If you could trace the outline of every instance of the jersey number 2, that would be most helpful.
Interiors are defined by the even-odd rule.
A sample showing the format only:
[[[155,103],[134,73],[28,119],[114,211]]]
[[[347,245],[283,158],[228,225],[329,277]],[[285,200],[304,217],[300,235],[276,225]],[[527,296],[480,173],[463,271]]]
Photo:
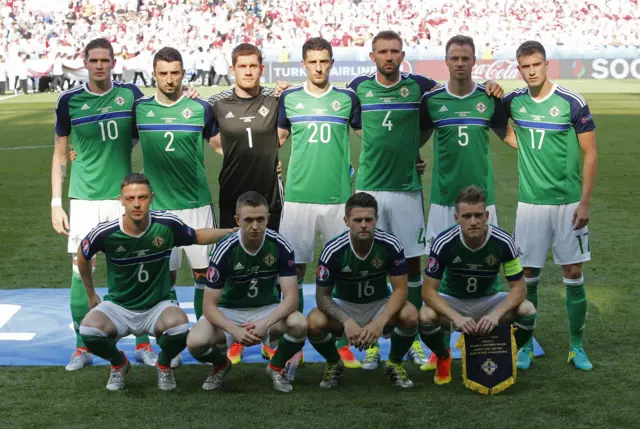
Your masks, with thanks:
[[[174,134],[171,132],[166,132],[164,135],[165,138],[169,137],[169,141],[166,147],[165,146],[165,151],[170,152],[176,151],[175,150],[175,148],[171,146],[174,140]]]

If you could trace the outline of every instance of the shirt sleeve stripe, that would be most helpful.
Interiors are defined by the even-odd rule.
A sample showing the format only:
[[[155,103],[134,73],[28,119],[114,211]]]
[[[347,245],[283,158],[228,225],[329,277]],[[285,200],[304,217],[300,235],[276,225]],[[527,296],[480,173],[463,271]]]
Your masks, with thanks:
[[[457,234],[459,234],[460,229],[459,225],[445,234],[437,238],[434,242],[432,246],[432,251],[438,255],[442,249],[447,243],[451,241],[455,238]]]

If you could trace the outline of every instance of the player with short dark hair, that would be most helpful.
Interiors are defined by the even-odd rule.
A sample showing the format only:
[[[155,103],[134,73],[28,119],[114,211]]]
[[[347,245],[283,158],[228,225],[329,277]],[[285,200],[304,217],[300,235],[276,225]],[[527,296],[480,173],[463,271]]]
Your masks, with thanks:
[[[516,246],[510,235],[496,226],[488,224],[488,212],[484,192],[478,186],[470,186],[461,190],[455,201],[455,220],[457,225],[441,233],[433,242],[425,270],[426,278],[421,292],[425,303],[419,313],[421,338],[437,357],[434,382],[439,385],[451,382],[450,330],[451,322],[466,335],[486,336],[500,323],[514,323],[518,329],[515,334],[517,345],[521,347],[531,338],[537,317],[536,310],[532,303],[526,300],[526,288]],[[502,292],[499,274],[501,265],[511,288],[510,293]]]
[[[133,125],[134,138],[139,138],[143,154],[144,170],[155,190],[153,209],[167,211],[177,216],[184,222],[196,228],[211,228],[217,226],[204,164],[204,148],[214,134],[215,120],[211,106],[204,101],[197,98],[192,99],[185,96],[182,90],[184,71],[182,57],[178,50],[165,46],[157,52],[153,59],[153,75],[157,82],[156,94],[136,101],[134,108]],[[194,309],[197,317],[201,316],[206,274],[211,246],[193,245],[184,249],[191,267],[194,281]],[[182,248],[176,247],[171,251],[170,266],[174,285],[182,260]],[[179,363],[174,361],[174,368]]]
[[[90,310],[80,324],[80,334],[89,351],[111,363],[110,377],[106,386],[108,390],[119,390],[125,387],[124,378],[130,367],[128,358],[115,347],[118,340],[132,333],[136,335],[153,333],[161,350],[157,362],[158,387],[163,390],[172,390],[177,387],[170,363],[185,347],[189,328],[187,315],[172,298],[171,291],[172,285],[168,260],[173,246],[206,245],[214,243],[233,230],[201,229],[195,230],[185,224],[176,216],[165,212],[149,211],[154,196],[147,178],[138,172],[126,176],[122,182],[119,201],[124,208],[124,215],[118,219],[98,224],[82,241],[77,250],[83,255],[78,260],[78,269],[86,291]],[[93,283],[91,261],[97,252],[104,252],[107,260],[107,294],[102,301],[95,291]]]
[[[235,77],[235,86],[210,97],[207,101],[212,107],[217,121],[215,135],[211,140],[217,153],[224,156],[219,178],[219,198],[220,226],[225,227],[235,226],[236,202],[240,196],[249,191],[256,191],[268,201],[269,210],[268,229],[279,232],[282,209],[283,192],[281,179],[278,170],[278,153],[279,145],[277,128],[278,110],[278,98],[274,89],[260,86],[260,79],[264,72],[261,50],[249,43],[243,43],[233,48],[231,70]],[[228,355],[234,365],[242,360],[243,345],[235,343],[228,349]],[[263,345],[262,354],[267,360],[275,353],[267,345]]]
[[[239,197],[235,219],[240,230],[226,237],[217,244],[212,255],[207,275],[207,287],[204,302],[204,314],[192,329],[187,341],[190,353],[197,359],[214,365],[202,387],[206,390],[222,389],[224,376],[231,370],[232,362],[217,349],[216,344],[225,344],[225,332],[244,347],[263,343],[277,349],[266,369],[275,390],[287,393],[293,390],[285,370],[285,363],[302,349],[307,336],[307,324],[303,315],[297,311],[298,299],[294,254],[290,244],[279,234],[267,228],[269,214],[267,202],[258,192],[250,191]],[[276,287],[278,281],[283,295],[282,301]]]
[[[391,334],[391,349],[385,370],[396,387],[409,388],[414,386],[401,363],[413,342],[417,331],[417,309],[407,301],[408,291],[407,267],[402,246],[394,236],[376,228],[378,216],[378,205],[375,198],[368,193],[357,192],[346,201],[344,222],[348,229],[325,245],[320,256],[317,274],[316,300],[318,306],[309,313],[308,318],[310,342],[327,361],[327,368],[319,387],[328,388],[337,387],[339,378],[345,369],[335,342],[335,337],[344,335],[352,345],[362,350],[375,345],[382,334]],[[392,293],[387,284],[387,276],[391,285]]]
[[[591,199],[597,170],[597,154],[594,122],[586,101],[582,96],[548,80],[547,73],[549,65],[544,47],[538,41],[526,41],[519,47],[516,54],[520,73],[527,86],[505,96],[504,103],[508,115],[513,119],[518,148],[519,194],[514,235],[516,242],[521,250],[527,288],[527,298],[537,306],[537,292],[541,270],[545,264],[550,242],[553,250],[554,263],[562,266],[565,300],[569,320],[570,346],[568,361],[581,371],[594,368],[583,349],[583,338],[587,312],[587,298],[584,286],[583,264],[591,259],[588,227]],[[528,343],[518,355],[518,368],[525,369],[532,365],[532,344]]]

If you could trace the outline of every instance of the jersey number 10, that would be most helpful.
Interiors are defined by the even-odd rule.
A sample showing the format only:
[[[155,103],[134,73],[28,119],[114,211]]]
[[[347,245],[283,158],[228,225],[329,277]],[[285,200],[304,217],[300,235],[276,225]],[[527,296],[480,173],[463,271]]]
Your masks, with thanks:
[[[110,120],[106,122],[106,127],[104,120],[97,123],[100,125],[102,141],[107,142],[107,136],[109,140],[116,140],[118,137],[118,129],[117,124],[115,120]]]

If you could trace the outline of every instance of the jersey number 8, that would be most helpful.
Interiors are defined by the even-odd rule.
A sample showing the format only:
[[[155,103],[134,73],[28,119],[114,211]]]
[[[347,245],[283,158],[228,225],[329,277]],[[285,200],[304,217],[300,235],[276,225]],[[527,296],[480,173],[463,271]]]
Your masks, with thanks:
[[[467,293],[472,294],[476,292],[478,288],[477,283],[477,278],[473,277],[469,277],[467,282],[466,291]]]

